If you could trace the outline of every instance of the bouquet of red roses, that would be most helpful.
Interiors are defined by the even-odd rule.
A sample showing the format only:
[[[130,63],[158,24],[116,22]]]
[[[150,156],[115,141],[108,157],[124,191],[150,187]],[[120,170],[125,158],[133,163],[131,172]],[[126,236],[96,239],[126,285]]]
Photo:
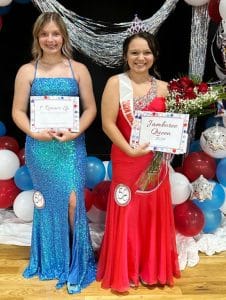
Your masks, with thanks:
[[[177,113],[183,113],[188,114],[192,117],[195,117],[208,114],[216,111],[216,107],[211,105],[215,103],[220,99],[226,97],[225,90],[225,86],[211,86],[204,82],[200,82],[196,79],[189,78],[187,75],[178,79],[174,79],[169,82],[168,86],[169,94],[166,100],[166,111]]]
[[[206,82],[201,82],[194,78],[189,78],[188,75],[180,78],[171,80],[168,85],[169,94],[167,97],[165,102],[166,106],[166,111],[176,113],[181,113],[188,114],[192,117],[197,117],[203,115],[209,114],[216,111],[215,105],[211,107],[211,105],[215,104],[219,99],[226,99],[225,86],[209,86]],[[138,188],[144,191],[148,189],[152,189],[156,187],[159,183],[160,178],[159,177],[163,163],[170,159],[171,155],[165,155],[161,152],[155,152],[154,157],[151,163],[148,167],[143,173],[140,177],[138,181]]]

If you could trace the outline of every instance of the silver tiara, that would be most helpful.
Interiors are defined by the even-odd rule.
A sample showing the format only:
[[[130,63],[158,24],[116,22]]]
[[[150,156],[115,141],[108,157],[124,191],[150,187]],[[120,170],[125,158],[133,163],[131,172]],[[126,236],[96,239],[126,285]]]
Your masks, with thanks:
[[[149,32],[150,29],[141,19],[140,20],[136,14],[132,22],[130,27],[127,29],[127,33],[128,35],[132,35],[140,32]]]

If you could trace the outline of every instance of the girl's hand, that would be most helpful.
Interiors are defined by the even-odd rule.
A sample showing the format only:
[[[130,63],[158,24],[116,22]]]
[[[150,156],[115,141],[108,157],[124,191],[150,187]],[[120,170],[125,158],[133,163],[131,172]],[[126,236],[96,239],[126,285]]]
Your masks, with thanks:
[[[64,142],[72,140],[76,138],[79,134],[80,133],[74,133],[73,131],[73,133],[67,130],[60,130],[58,131],[49,131],[50,137],[51,135],[52,139],[54,139],[58,140],[60,142]]]
[[[135,148],[131,148],[131,150],[129,154],[128,155],[132,157],[138,157],[146,154],[152,151],[149,148],[148,150],[149,143],[145,143],[141,145],[139,145]]]
[[[32,137],[32,138],[42,141],[51,141],[53,138],[51,134],[50,134],[48,130],[44,130],[40,132],[36,132],[31,135]]]

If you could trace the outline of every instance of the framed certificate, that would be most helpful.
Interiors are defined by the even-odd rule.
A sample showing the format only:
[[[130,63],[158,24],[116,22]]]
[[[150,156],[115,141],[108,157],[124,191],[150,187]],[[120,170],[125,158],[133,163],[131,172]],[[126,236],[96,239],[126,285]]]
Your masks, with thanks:
[[[69,130],[73,132],[79,132],[79,97],[63,96],[30,96],[30,127],[32,132],[38,132],[45,129],[62,130]]]
[[[187,149],[187,142],[188,134],[187,134],[189,119],[189,115],[187,114],[168,113],[143,111],[135,111],[135,113],[130,140],[131,147],[136,147],[137,145],[145,143],[149,143],[149,150],[164,152],[178,154],[186,153]]]

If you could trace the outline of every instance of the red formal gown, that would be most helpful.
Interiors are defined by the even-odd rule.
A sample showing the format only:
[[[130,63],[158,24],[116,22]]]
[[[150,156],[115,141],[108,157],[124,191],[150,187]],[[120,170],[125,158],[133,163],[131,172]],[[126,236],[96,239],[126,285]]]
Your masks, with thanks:
[[[149,285],[160,284],[172,286],[174,277],[179,277],[180,273],[175,238],[175,230],[168,172],[162,178],[158,188],[148,192],[138,191],[136,183],[140,176],[150,163],[154,153],[150,153],[144,156],[135,158],[128,156],[113,144],[111,153],[112,167],[113,172],[112,177],[112,181],[109,193],[105,232],[101,247],[97,273],[97,281],[101,281],[102,287],[111,289],[120,292],[124,292],[128,290],[131,285],[138,286],[140,281]],[[131,199],[127,205],[119,205],[115,198],[115,193],[117,186],[122,184],[129,187]],[[130,140],[131,126],[126,119],[121,107],[118,115],[117,124],[126,139]],[[152,98],[148,108],[153,111],[164,111],[165,105],[162,98]]]

